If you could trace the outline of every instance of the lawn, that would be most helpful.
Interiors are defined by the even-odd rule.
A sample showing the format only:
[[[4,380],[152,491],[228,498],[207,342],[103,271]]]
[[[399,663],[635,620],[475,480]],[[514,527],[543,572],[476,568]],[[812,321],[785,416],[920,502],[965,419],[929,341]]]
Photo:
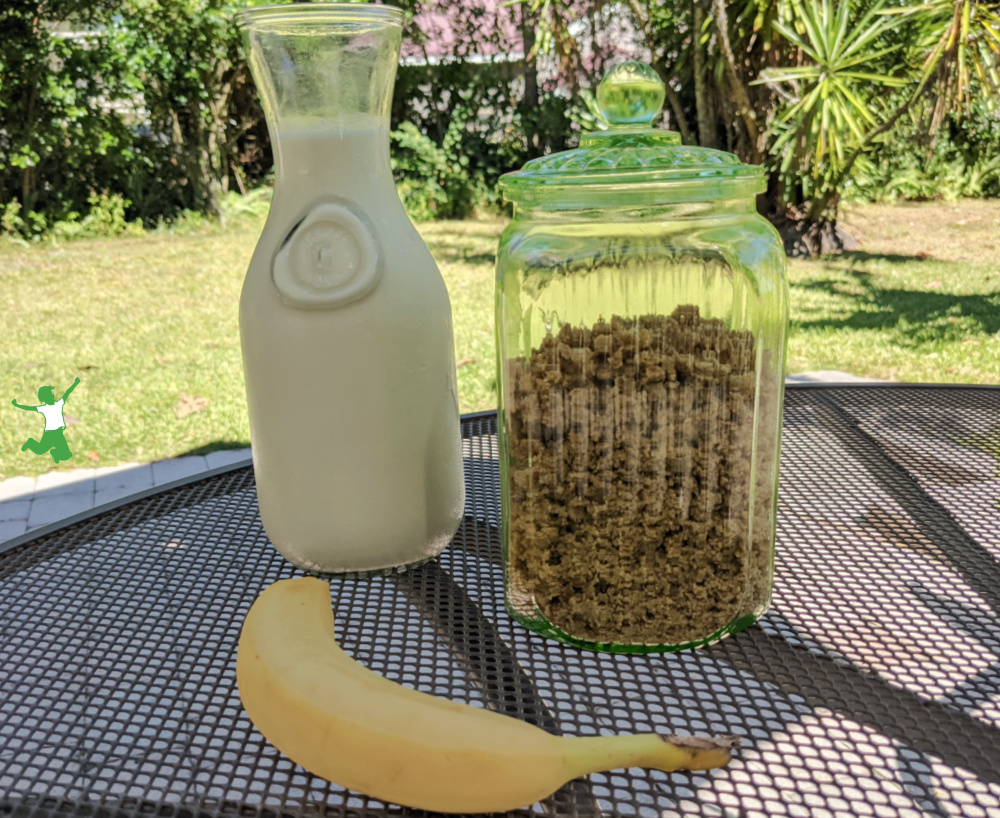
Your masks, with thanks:
[[[792,322],[788,350],[788,372],[836,368],[861,376],[903,382],[979,383],[1000,384],[1000,200],[849,207],[843,220],[849,232],[861,241],[860,250],[820,260],[792,262],[789,272]]]
[[[25,247],[0,243],[0,280],[3,286],[0,356],[5,410],[0,423],[0,478],[53,469],[52,459],[19,452],[25,438],[40,435],[39,417],[10,407],[10,400],[35,405],[38,386],[52,384],[58,398],[77,376],[82,381],[66,403],[67,437],[75,456],[58,468],[112,465],[248,445],[248,433],[238,336],[238,296],[245,269],[261,226],[260,218],[245,217],[220,228],[101,241],[93,240]],[[861,376],[901,381],[1000,383],[1000,201],[853,207],[847,210],[845,224],[863,242],[860,252],[790,264],[792,318],[788,372],[835,368]],[[494,256],[502,220],[427,223],[420,228],[445,277],[453,303],[461,409],[464,413],[494,407],[493,310]]]

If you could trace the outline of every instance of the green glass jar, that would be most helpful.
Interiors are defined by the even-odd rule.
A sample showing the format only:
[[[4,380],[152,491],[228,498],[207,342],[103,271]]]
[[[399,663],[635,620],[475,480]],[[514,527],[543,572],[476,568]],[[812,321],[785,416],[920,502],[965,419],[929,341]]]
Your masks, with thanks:
[[[677,134],[649,127],[664,101],[664,87],[652,68],[630,61],[605,76],[596,95],[611,129],[583,136],[579,148],[529,161],[522,170],[502,177],[503,192],[514,205],[514,217],[502,236],[498,253],[496,307],[505,589],[508,612],[530,629],[579,647],[616,652],[655,652],[704,645],[754,623],[770,606],[788,300],[784,254],[778,234],[755,210],[755,195],[765,189],[763,171],[721,151],[681,145]]]

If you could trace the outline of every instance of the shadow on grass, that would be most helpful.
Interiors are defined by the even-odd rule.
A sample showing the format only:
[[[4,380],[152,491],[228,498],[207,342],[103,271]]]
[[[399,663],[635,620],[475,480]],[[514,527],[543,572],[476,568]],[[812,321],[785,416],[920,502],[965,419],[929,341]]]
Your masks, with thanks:
[[[860,264],[876,262],[903,263],[918,263],[942,261],[926,254],[911,254],[879,253],[863,251],[844,251],[840,254],[825,256],[823,260],[829,262],[840,261],[852,264]]]
[[[195,456],[203,456],[218,451],[247,449],[251,446],[249,440],[245,441],[231,441],[223,440],[221,441],[213,441],[198,447],[182,452],[174,457]]]
[[[462,261],[471,264],[483,264],[496,265],[496,254],[491,252],[485,252],[483,253],[470,253],[462,256]]]
[[[849,281],[839,278],[814,279],[806,282],[793,284],[792,288],[850,299],[859,306],[846,318],[822,318],[794,321],[796,326],[804,330],[820,329],[897,330],[903,337],[922,341],[965,338],[970,334],[969,318],[978,324],[977,331],[988,336],[1000,332],[1000,293],[982,294],[960,294],[922,290],[898,289],[884,289],[872,285],[870,273],[855,269],[843,269],[841,274],[849,277]]]
[[[482,264],[494,266],[496,262],[496,252],[476,252],[468,247],[466,243],[451,244],[429,241],[428,246],[436,262],[458,263],[474,265]]]

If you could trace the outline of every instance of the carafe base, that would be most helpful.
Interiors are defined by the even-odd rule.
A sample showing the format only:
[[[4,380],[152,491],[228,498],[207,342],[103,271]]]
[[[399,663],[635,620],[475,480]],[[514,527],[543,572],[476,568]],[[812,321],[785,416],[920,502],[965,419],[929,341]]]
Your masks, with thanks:
[[[444,533],[423,550],[423,554],[412,559],[397,563],[371,566],[371,561],[366,567],[358,567],[358,563],[344,558],[342,568],[329,568],[324,564],[305,558],[300,554],[292,554],[276,546],[272,539],[272,544],[285,560],[296,567],[313,575],[325,578],[352,579],[364,579],[378,577],[386,577],[404,573],[419,567],[437,558],[451,542],[460,525],[460,521],[448,535]]]
[[[379,577],[386,577],[405,573],[437,559],[437,555],[432,557],[425,557],[404,565],[366,570],[320,571],[303,566],[299,566],[313,574],[325,578],[350,579],[367,579]]]

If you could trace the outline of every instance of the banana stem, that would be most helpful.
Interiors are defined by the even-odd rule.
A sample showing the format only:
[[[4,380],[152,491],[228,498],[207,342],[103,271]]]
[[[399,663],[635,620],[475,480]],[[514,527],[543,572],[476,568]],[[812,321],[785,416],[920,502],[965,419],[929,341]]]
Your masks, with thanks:
[[[725,766],[731,758],[732,751],[739,746],[739,738],[735,736],[723,736],[712,738],[665,736],[653,734],[592,737],[567,737],[560,740],[566,743],[563,749],[567,764],[574,776],[615,769],[634,767],[652,768],[667,772],[679,770],[700,771]]]

